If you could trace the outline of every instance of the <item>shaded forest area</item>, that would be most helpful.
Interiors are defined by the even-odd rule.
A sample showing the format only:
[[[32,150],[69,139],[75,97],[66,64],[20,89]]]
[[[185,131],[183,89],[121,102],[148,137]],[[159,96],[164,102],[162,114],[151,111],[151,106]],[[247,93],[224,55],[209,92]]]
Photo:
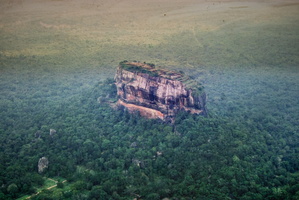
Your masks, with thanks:
[[[27,194],[33,194],[44,182],[43,177],[61,177],[68,180],[69,187],[65,189],[44,191],[31,199],[161,199],[165,198],[176,199],[285,199],[294,200],[299,198],[299,167],[298,102],[296,91],[299,82],[287,70],[278,73],[240,70],[223,72],[213,69],[206,73],[206,90],[209,96],[209,117],[203,117],[181,112],[172,126],[157,120],[149,120],[130,114],[123,110],[116,111],[108,105],[115,101],[116,90],[112,78],[95,84],[96,77],[89,79],[92,73],[62,73],[58,70],[39,67],[34,68],[34,58],[21,58],[9,60],[1,56],[2,67],[7,63],[11,63],[3,71],[1,79],[0,119],[0,199],[14,199]],[[49,168],[42,174],[37,173],[37,161],[44,156],[49,159]],[[56,134],[50,136],[49,129],[56,129]]]

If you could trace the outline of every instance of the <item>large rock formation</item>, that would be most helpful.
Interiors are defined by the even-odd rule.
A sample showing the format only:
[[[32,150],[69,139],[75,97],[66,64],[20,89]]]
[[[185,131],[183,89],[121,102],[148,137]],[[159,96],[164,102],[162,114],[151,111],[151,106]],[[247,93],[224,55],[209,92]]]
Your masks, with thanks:
[[[181,110],[190,112],[194,114],[206,114],[206,110],[205,106],[206,102],[206,96],[201,85],[189,77],[181,73],[160,69],[156,69],[153,64],[148,64],[137,62],[132,62],[122,61],[119,66],[115,78],[119,100],[118,101],[118,105],[122,105],[132,112],[135,111],[139,111],[141,115],[150,118],[159,118],[163,120],[173,120],[176,114]]]

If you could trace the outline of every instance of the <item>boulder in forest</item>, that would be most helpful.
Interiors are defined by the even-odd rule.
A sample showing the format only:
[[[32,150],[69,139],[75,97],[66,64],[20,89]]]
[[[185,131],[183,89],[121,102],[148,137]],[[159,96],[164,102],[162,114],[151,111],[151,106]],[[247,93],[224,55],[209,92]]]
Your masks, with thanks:
[[[132,159],[132,163],[141,168],[144,168],[145,167],[144,162],[138,159]]]
[[[131,143],[130,147],[132,148],[136,148],[137,146],[137,142],[132,142],[134,143]]]
[[[49,132],[50,136],[54,136],[55,135],[57,131],[54,129],[50,129],[50,134]]]
[[[43,157],[39,159],[38,164],[38,173],[43,173],[43,172],[47,167],[48,169],[49,162],[47,158],[45,157]]]

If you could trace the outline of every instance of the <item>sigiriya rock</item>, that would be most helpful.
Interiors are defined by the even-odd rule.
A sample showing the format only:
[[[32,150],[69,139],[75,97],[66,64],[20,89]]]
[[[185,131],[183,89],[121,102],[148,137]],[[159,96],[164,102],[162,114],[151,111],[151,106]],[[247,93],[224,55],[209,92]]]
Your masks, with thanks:
[[[165,121],[173,121],[176,114],[180,111],[185,111],[194,114],[200,114],[205,115],[207,114],[206,107],[206,95],[202,85],[190,77],[178,72],[171,71],[163,69],[156,69],[154,65],[138,62],[132,62],[124,61],[119,64],[115,78],[115,82],[117,89],[118,100],[117,103],[119,106],[123,106],[127,108],[129,112],[139,112],[141,116],[149,118],[159,118]]]

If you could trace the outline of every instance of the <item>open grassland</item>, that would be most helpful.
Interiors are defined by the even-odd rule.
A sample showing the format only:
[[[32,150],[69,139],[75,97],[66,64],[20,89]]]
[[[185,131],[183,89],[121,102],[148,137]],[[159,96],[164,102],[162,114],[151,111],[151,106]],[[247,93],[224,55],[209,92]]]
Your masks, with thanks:
[[[170,3],[166,1],[136,1],[132,0],[120,1],[83,1],[31,1],[17,1],[13,3],[3,3],[0,21],[1,41],[0,55],[7,57],[33,57],[43,65],[53,66],[62,65],[58,68],[69,68],[84,67],[109,70],[112,66],[116,66],[121,59],[133,59],[154,61],[162,65],[173,64],[177,66],[184,66],[187,62],[199,65],[209,66],[213,65],[224,66],[240,65],[247,66],[268,64],[275,57],[273,64],[285,63],[285,59],[291,57],[296,62],[297,41],[298,25],[298,4],[283,4],[279,2],[263,1],[263,3],[251,2],[222,1],[218,2],[210,1],[175,1]]]
[[[219,92],[216,84],[221,79],[221,90],[230,96],[230,91],[235,91],[237,84],[230,83],[232,76],[241,77],[240,81],[249,74],[256,78],[263,72],[267,76],[284,74],[291,79],[298,74],[299,30],[298,19],[299,4],[295,1],[197,1],[193,0],[183,1],[139,1],[135,0],[91,1],[32,1],[5,1],[1,4],[0,25],[0,68],[2,85],[9,85],[18,89],[23,88],[22,80],[30,80],[30,85],[36,84],[40,86],[57,85],[65,85],[64,90],[75,93],[94,85],[97,81],[114,75],[116,67],[121,60],[136,60],[149,62],[175,69],[182,70],[190,74],[197,74],[200,79],[206,82],[207,92],[212,102]]]

